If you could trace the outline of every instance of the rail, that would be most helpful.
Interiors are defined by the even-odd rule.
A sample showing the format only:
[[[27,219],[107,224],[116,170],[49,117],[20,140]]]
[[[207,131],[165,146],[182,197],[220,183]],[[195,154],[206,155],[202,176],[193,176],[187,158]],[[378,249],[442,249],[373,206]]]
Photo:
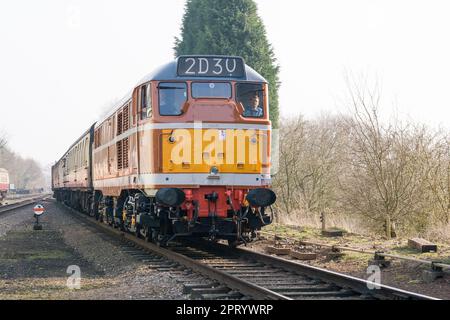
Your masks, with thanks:
[[[26,206],[31,205],[41,200],[48,198],[51,194],[43,194],[45,195],[41,195],[26,199],[22,201],[16,203],[4,205],[0,206],[0,215],[4,214],[4,213],[12,211]]]

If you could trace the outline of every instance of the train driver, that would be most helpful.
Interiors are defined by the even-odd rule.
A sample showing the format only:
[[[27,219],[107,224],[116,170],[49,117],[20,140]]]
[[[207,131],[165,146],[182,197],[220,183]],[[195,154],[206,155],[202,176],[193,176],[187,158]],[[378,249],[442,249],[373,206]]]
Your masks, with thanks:
[[[176,105],[175,99],[173,95],[174,94],[173,90],[165,90],[160,92],[160,110],[162,115],[169,116],[179,115],[180,111],[179,106]]]
[[[183,112],[183,106],[186,101],[187,94],[186,85],[177,83],[166,83],[164,84],[160,84],[159,88],[160,104],[160,114],[163,116],[180,116]]]
[[[257,90],[250,95],[249,103],[245,107],[244,117],[250,117],[259,118],[263,117],[263,110],[260,106],[260,98]]]

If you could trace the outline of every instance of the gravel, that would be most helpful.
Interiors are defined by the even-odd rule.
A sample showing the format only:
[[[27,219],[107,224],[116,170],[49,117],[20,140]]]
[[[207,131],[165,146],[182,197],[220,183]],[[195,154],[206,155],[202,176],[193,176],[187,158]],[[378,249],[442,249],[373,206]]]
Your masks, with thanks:
[[[5,237],[6,233],[17,228],[24,228],[32,224],[35,220],[33,217],[34,214],[32,210],[33,206],[30,205],[19,209],[15,210],[14,214],[9,212],[3,213],[0,217],[0,237]]]
[[[9,271],[6,280],[0,278],[0,299],[42,299],[123,300],[133,299],[166,300],[185,300],[189,297],[182,294],[183,287],[177,280],[177,275],[170,272],[159,272],[150,268],[143,262],[126,253],[118,241],[113,241],[107,236],[86,225],[70,215],[69,210],[53,201],[43,203],[47,210],[41,219],[44,232],[50,232],[54,240],[62,243],[58,243],[58,251],[64,251],[66,256],[70,253],[68,259],[80,265],[81,271],[81,290],[69,290],[66,285],[68,274],[58,266],[62,261],[46,260],[45,265],[52,261],[58,269],[53,273],[43,276],[38,271],[30,277],[25,277],[16,271]],[[0,217],[0,241],[7,243],[13,243],[15,238],[11,236],[16,232],[28,232],[33,233],[32,228],[34,221],[31,207],[17,210],[14,214]],[[10,263],[14,260],[8,260],[0,255],[0,264]],[[45,261],[38,260],[39,264]],[[20,261],[22,266],[25,261]]]

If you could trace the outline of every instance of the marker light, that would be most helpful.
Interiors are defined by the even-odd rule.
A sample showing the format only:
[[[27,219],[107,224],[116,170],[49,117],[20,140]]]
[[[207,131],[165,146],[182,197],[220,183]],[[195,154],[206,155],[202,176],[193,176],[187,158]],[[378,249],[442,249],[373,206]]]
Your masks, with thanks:
[[[219,174],[219,170],[218,168],[214,166],[214,167],[211,168],[210,173],[210,174],[215,176]]]

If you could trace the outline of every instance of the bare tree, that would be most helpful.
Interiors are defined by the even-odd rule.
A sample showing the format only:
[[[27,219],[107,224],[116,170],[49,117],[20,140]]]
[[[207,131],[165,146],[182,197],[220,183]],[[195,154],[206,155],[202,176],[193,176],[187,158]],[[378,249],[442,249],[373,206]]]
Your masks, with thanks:
[[[304,131],[305,123],[301,117],[289,120],[286,119],[282,120],[283,124],[280,130],[279,165],[279,169],[274,182],[274,187],[277,191],[279,200],[278,204],[285,213],[289,214],[299,206],[299,199],[294,184],[293,172],[296,171],[299,165],[299,160],[298,155],[300,154],[304,144],[306,143],[306,139]]]
[[[305,211],[317,213],[332,208],[338,196],[336,187],[338,179],[338,173],[342,165],[341,151],[345,142],[344,135],[344,128],[339,118],[323,117],[315,121],[305,121],[300,117],[290,120],[283,120],[284,125],[281,130],[280,163],[280,170],[275,180],[275,187],[279,195],[281,205],[287,213],[301,209]]]
[[[448,225],[450,221],[450,135],[445,132],[439,132],[428,142],[428,149],[426,153],[424,153],[423,164],[425,171],[425,181],[427,188],[431,195],[431,209],[437,219],[438,223]]]
[[[0,136],[0,150],[2,150],[6,145],[7,141],[5,137],[4,136]]]
[[[348,105],[351,115],[338,117],[327,116],[307,120],[300,116],[282,120],[280,131],[280,145],[279,168],[273,185],[278,197],[277,205],[282,219],[294,213],[293,217],[305,217],[305,223],[317,224],[314,220],[309,218],[320,212],[336,212],[341,222],[356,221],[355,225],[361,227],[361,221],[377,232],[383,232],[389,239],[399,231],[405,234],[416,233],[427,233],[434,230],[443,233],[438,227],[450,225],[450,134],[442,130],[437,132],[425,126],[410,122],[403,123],[394,118],[384,121],[380,120],[381,91],[376,84],[371,90],[364,80],[353,81],[347,78],[349,93]]]
[[[45,178],[43,174],[42,169],[36,161],[32,159],[28,159],[24,160],[23,158],[12,152],[6,147],[0,150],[0,167],[7,169],[9,173],[11,183],[15,184],[16,188],[21,189],[32,189],[45,187]]]
[[[421,193],[422,171],[417,157],[422,151],[416,141],[416,134],[411,126],[396,123],[384,126],[380,123],[378,110],[381,96],[379,88],[370,90],[364,85],[358,85],[349,82],[349,90],[353,112],[353,117],[348,123],[351,128],[351,138],[348,157],[351,168],[346,177],[341,177],[343,189],[346,195],[345,200],[351,210],[372,220],[380,226],[384,223],[387,238],[391,238],[396,225],[403,223],[408,216],[413,215],[422,209]]]
[[[303,200],[303,205],[308,211],[315,212],[323,211],[333,207],[336,196],[336,182],[342,158],[340,152],[342,148],[343,129],[338,120],[328,117],[323,117],[317,121],[307,123],[306,132],[307,143],[304,144],[304,147],[298,155],[300,161],[300,165],[297,169],[294,176],[295,186],[299,191]]]

